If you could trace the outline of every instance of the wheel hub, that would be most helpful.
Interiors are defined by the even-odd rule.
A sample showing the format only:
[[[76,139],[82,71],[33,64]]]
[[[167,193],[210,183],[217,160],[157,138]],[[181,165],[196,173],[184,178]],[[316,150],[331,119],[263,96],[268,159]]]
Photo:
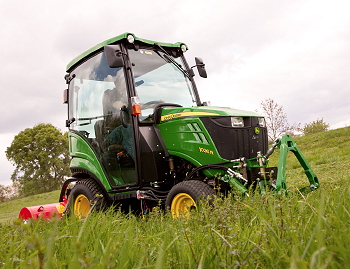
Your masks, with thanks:
[[[91,208],[89,199],[85,196],[85,195],[81,194],[77,196],[74,202],[74,213],[77,218],[85,218],[88,214]]]
[[[174,218],[183,217],[188,218],[189,216],[189,211],[197,207],[195,202],[191,196],[186,193],[180,193],[176,195],[172,201],[171,206],[171,208],[172,214]]]

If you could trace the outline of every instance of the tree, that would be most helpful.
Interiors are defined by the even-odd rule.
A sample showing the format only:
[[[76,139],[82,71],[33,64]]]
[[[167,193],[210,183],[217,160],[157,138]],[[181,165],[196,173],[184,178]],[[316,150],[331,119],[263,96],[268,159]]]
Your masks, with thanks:
[[[68,141],[67,134],[62,134],[57,128],[50,124],[41,123],[31,128],[26,129],[15,136],[11,144],[6,151],[7,159],[15,165],[15,169],[11,177],[14,184],[18,184],[19,188],[19,194],[24,196],[52,191],[60,188],[65,176],[69,176],[69,160]]]
[[[4,202],[8,199],[9,187],[7,186],[0,185],[0,202]]]
[[[15,199],[18,194],[18,192],[16,184],[11,184],[13,185],[3,186],[5,185],[0,185],[0,202],[3,202],[8,201],[12,199]]]
[[[309,134],[311,134],[319,132],[327,131],[330,126],[330,125],[324,122],[322,117],[321,121],[320,119],[317,119],[317,120],[307,124],[306,123],[304,127],[302,130],[304,134],[304,135]]]
[[[274,141],[281,136],[287,133],[291,134],[295,132],[300,131],[300,124],[289,125],[287,118],[287,114],[284,112],[283,107],[278,105],[273,99],[267,99],[261,102],[261,107],[265,116],[266,123],[268,131],[268,135],[270,140]]]

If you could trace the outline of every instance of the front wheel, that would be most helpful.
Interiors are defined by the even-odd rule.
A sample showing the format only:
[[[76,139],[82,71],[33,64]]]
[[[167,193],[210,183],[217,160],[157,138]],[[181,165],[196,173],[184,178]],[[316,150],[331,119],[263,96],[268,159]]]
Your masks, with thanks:
[[[166,207],[170,208],[173,218],[175,219],[181,216],[187,218],[189,217],[189,210],[197,208],[197,203],[201,200],[206,200],[210,202],[210,197],[216,193],[210,186],[203,182],[195,180],[191,180],[189,181],[184,181],[179,183],[172,188],[169,193],[166,200]]]
[[[74,214],[78,218],[85,218],[89,214],[92,209],[97,211],[102,209],[106,204],[106,200],[102,192],[101,188],[94,180],[90,179],[85,179],[77,182],[71,191],[69,198],[69,208],[70,214]]]

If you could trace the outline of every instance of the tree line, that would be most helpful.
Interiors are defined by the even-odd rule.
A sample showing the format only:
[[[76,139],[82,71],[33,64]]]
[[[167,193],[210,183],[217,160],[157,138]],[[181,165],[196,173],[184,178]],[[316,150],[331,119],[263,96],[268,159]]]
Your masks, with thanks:
[[[69,164],[70,160],[69,154],[68,137],[67,132],[63,133],[51,124],[40,123],[32,128],[28,128],[22,131],[15,136],[11,144],[5,152],[7,159],[16,167],[11,177],[13,183],[12,186],[4,186],[0,185],[0,202],[16,197],[20,197],[47,192],[59,189],[64,181],[70,174]],[[302,128],[297,124],[289,125],[287,115],[284,111],[283,107],[279,105],[272,99],[267,99],[261,102],[261,108],[265,118],[269,138],[272,142],[282,135],[288,133],[294,135],[298,133],[309,134],[328,130],[329,124],[325,123],[323,119],[318,119],[307,124]]]
[[[70,162],[68,142],[68,133],[63,133],[51,124],[40,123],[32,128],[28,128],[22,131],[15,136],[11,144],[5,152],[7,159],[16,167],[11,176],[12,183],[11,190],[16,190],[16,195],[9,193],[9,187],[0,186],[0,201],[13,196],[20,197],[43,193],[59,189],[64,181],[66,177],[70,175],[69,162]]]

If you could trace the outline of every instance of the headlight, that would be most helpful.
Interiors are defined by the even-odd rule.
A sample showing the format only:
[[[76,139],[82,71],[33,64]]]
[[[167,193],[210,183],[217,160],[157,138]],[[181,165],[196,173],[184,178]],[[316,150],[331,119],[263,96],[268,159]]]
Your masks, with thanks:
[[[187,48],[185,44],[182,44],[180,47],[183,52],[185,53],[187,50]]]
[[[259,126],[262,127],[266,127],[266,123],[264,118],[258,118]]]
[[[231,123],[232,127],[244,127],[243,117],[231,117]]]

